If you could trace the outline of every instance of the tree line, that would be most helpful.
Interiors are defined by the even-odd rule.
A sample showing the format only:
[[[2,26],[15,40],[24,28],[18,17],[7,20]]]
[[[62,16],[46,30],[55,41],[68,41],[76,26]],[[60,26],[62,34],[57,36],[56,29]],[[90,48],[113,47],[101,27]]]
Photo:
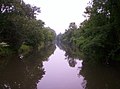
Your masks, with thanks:
[[[59,34],[57,39],[61,40],[61,42],[65,44],[70,44],[68,45],[76,47],[84,54],[84,58],[89,60],[93,60],[100,61],[108,63],[113,60],[120,60],[120,23],[120,0],[92,0],[85,9],[84,16],[86,19],[81,23],[79,27],[78,28],[74,22],[71,22],[69,26],[69,27],[65,32],[64,34]]]
[[[16,52],[18,52],[21,46],[24,45],[31,47],[33,49],[38,49],[40,46],[45,45],[51,43],[52,43],[56,36],[56,34],[54,30],[48,27],[43,26],[46,24],[41,20],[37,20],[36,18],[37,14],[39,14],[41,12],[39,7],[33,6],[29,5],[31,4],[27,4],[22,0],[0,0],[0,54],[5,53],[3,52],[7,49],[5,48],[12,50]],[[3,43],[7,45],[7,47],[6,48],[4,44],[3,46]]]

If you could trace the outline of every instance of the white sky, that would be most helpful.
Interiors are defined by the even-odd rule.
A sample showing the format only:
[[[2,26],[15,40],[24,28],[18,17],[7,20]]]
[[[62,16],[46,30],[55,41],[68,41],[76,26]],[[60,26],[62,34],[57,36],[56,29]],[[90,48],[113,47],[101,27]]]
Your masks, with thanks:
[[[85,12],[85,7],[86,7],[88,2],[90,1],[88,0],[24,0],[25,2],[30,4],[33,5],[37,6],[41,8],[41,13],[36,17],[39,19],[43,20],[45,22],[46,26],[48,26],[56,31],[57,34],[61,32],[62,34],[68,27],[70,22],[74,22],[79,26],[80,23],[85,19],[82,14],[83,14],[84,10]]]

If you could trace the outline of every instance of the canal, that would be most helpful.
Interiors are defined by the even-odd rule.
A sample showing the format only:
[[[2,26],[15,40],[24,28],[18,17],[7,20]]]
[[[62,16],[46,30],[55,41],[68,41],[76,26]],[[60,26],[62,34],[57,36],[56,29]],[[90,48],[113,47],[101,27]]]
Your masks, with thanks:
[[[49,57],[49,61],[43,63],[44,66],[43,66],[45,70],[46,71],[44,76],[40,81],[38,84],[38,89],[83,89],[84,85],[84,78],[83,76],[79,76],[79,73],[81,69],[82,65],[82,61],[81,61],[78,59],[74,59],[74,62],[73,60],[66,58],[65,53],[63,50],[61,50],[57,47],[54,53],[55,54],[53,54]],[[73,62],[73,66],[71,66],[70,66],[69,61],[71,60],[71,65],[72,65]]]
[[[63,49],[60,47],[53,45],[52,45],[42,49],[38,52],[31,53],[27,55],[26,55],[22,58],[21,59],[19,55],[11,55],[10,57],[2,58],[0,60],[0,89],[120,89],[120,67],[115,65],[102,65],[94,63],[89,62],[81,59],[79,54],[81,53],[76,50],[72,50],[72,48],[68,47],[64,47]]]

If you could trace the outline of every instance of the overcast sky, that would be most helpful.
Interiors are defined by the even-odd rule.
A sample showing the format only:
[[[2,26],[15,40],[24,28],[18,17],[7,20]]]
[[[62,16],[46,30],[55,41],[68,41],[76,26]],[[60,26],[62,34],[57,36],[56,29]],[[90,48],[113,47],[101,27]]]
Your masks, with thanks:
[[[83,14],[84,10],[85,12],[85,7],[86,7],[88,2],[90,1],[88,0],[24,0],[25,2],[30,4],[33,5],[37,6],[41,8],[41,13],[36,17],[39,19],[43,20],[45,22],[46,26],[48,26],[56,31],[57,34],[61,32],[62,34],[68,27],[70,22],[74,22],[79,26],[80,23],[85,19],[82,14]]]

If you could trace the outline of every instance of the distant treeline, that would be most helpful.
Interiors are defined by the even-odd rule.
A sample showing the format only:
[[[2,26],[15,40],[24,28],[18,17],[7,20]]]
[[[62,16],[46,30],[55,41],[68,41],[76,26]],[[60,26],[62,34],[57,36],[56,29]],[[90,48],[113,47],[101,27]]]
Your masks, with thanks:
[[[67,28],[64,34],[59,34],[57,39],[61,41],[62,43],[67,44],[71,46],[76,47],[84,54],[84,58],[90,60],[95,60],[105,62],[107,63],[111,61],[112,60],[120,60],[120,0],[94,0],[91,2],[89,2],[88,6],[85,8],[84,17],[86,17],[86,20],[85,20],[81,23],[79,27],[78,28],[74,22],[73,22],[70,23],[69,28],[68,30]]]

